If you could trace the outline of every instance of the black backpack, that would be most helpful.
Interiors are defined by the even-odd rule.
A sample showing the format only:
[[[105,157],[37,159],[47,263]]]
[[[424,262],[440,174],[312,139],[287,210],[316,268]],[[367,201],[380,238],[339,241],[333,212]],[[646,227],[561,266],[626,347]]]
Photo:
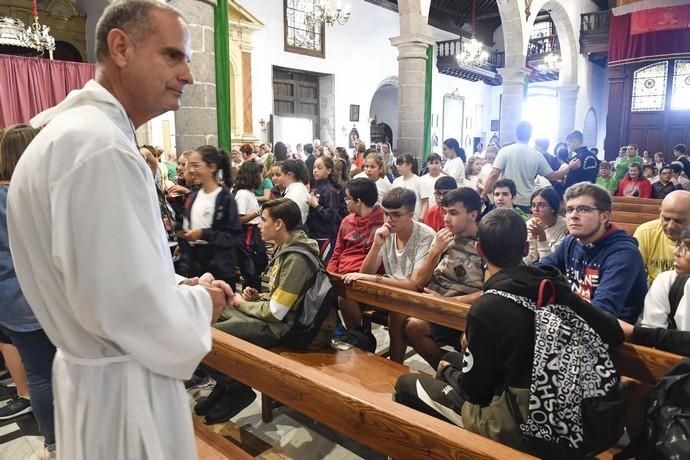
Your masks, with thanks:
[[[335,311],[337,303],[337,296],[328,276],[320,260],[308,249],[298,246],[287,246],[279,251],[274,257],[275,259],[287,253],[296,253],[304,255],[316,269],[315,276],[308,282],[309,287],[302,300],[297,306],[296,315],[293,325],[281,339],[279,344],[286,347],[296,349],[305,349],[309,347],[322,329],[325,320]],[[331,335],[334,330],[330,330]]]

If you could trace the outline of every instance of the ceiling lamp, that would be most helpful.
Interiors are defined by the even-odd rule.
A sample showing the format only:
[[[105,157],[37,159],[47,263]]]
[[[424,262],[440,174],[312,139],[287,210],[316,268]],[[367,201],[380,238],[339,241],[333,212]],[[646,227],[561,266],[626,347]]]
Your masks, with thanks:
[[[544,57],[544,63],[538,65],[537,70],[541,73],[545,74],[550,73],[557,73],[560,71],[562,62],[560,55],[550,53]]]
[[[349,5],[342,6],[340,0],[333,1],[331,0],[314,0],[313,12],[306,15],[306,24],[313,27],[320,27],[322,23],[331,26],[338,24],[343,25],[347,23],[350,17],[350,9]]]
[[[25,24],[19,19],[8,17],[4,17],[0,18],[0,45],[34,50],[33,54],[41,55],[46,51],[48,51],[50,59],[53,60],[53,52],[55,49],[55,40],[50,34],[50,27],[39,24],[37,5],[37,0],[33,0],[33,14],[34,20],[30,27],[25,29]]]
[[[476,23],[476,0],[473,0],[472,21],[472,38],[469,40],[463,40],[460,53],[457,57],[457,60],[460,65],[478,67],[484,65],[488,61],[489,53],[484,49],[484,45],[476,39],[475,33]]]

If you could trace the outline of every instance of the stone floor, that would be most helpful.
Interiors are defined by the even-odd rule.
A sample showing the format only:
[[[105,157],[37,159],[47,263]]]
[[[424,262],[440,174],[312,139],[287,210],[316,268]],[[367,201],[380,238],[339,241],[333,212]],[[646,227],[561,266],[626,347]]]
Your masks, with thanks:
[[[214,430],[219,431],[237,430],[256,438],[269,449],[257,458],[313,460],[354,460],[358,459],[375,460],[386,460],[385,456],[351,440],[289,408],[283,407],[276,410],[274,420],[268,424],[261,422],[261,405],[258,396],[254,403],[234,417],[227,426],[219,425],[214,426]],[[42,441],[33,415],[27,414],[18,418],[0,423],[0,460],[36,460],[42,447]],[[377,353],[388,348],[388,333],[385,328],[375,325],[373,331],[378,343]],[[431,373],[431,368],[417,355],[413,354],[404,364]],[[209,387],[190,396],[190,404],[196,398],[203,396],[211,391]]]

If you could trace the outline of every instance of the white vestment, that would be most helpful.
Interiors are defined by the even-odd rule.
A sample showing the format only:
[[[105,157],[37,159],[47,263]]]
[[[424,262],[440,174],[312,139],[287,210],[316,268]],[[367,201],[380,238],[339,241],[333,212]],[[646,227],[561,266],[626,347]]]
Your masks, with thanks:
[[[151,171],[137,149],[132,125],[122,105],[98,83],[90,80],[82,90],[71,92],[63,102],[32,119],[33,126],[45,126],[23,155],[14,174],[8,200],[8,226],[15,267],[23,292],[45,331],[58,350],[52,369],[58,458],[66,460],[196,459],[196,449],[188,399],[181,380],[189,378],[202,357],[210,350],[211,299],[202,287],[177,286]]]

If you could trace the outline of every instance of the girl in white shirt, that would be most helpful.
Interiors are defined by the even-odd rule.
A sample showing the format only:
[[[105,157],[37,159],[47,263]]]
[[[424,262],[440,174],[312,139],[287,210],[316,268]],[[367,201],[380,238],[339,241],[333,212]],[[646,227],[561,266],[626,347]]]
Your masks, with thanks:
[[[460,147],[458,141],[452,137],[444,141],[442,145],[442,152],[446,158],[446,162],[442,170],[448,175],[456,179],[458,186],[462,188],[465,176],[465,169],[464,165],[466,158],[464,149]]]
[[[469,158],[465,169],[465,173],[467,182],[466,186],[470,187],[479,192],[478,183],[479,175],[482,169],[484,162],[482,158],[477,155],[475,155]]]
[[[279,183],[278,186],[285,190],[284,197],[290,199],[296,203],[301,210],[302,224],[304,225],[308,217],[310,207],[309,203],[310,199],[310,194],[305,184],[309,184],[310,176],[304,163],[300,161],[288,159],[281,163],[280,168],[280,175],[276,178]]]
[[[387,177],[385,177],[385,166],[382,157],[375,153],[370,153],[365,160],[362,173],[355,175],[354,178],[367,178],[376,184],[378,195],[378,199],[376,204],[380,205],[384,195],[393,188],[393,187]]]
[[[560,198],[558,194],[553,187],[545,187],[535,191],[531,198],[531,204],[532,216],[526,223],[528,229],[529,255],[523,259],[526,264],[533,264],[551,254],[561,244],[568,233],[565,219],[559,214]]]
[[[261,213],[261,209],[255,193],[263,179],[263,166],[257,162],[245,162],[240,166],[235,188],[235,200],[237,204],[237,209],[242,225],[242,244],[240,245],[238,261],[245,287],[251,287],[261,291],[261,275],[267,265],[266,247],[261,237],[259,226]]]
[[[429,200],[429,196],[422,196],[422,183],[420,177],[416,174],[417,170],[417,161],[411,154],[405,154],[396,159],[396,166],[401,176],[395,179],[393,183],[393,188],[400,187],[413,191],[416,197],[415,212],[414,214],[416,219],[423,222],[425,216],[428,210]]]

